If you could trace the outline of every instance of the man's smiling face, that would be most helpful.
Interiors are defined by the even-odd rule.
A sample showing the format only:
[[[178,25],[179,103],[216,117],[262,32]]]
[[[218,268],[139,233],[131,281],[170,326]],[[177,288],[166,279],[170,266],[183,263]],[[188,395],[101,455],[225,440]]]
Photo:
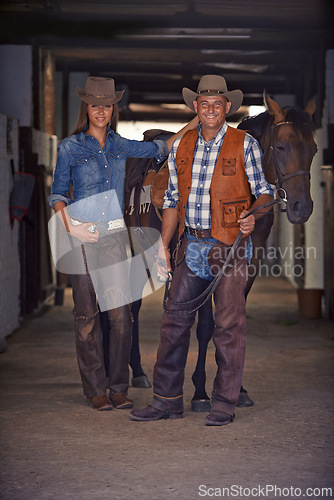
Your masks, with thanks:
[[[214,136],[225,122],[226,116],[230,109],[231,103],[223,96],[198,96],[197,100],[193,101],[195,111],[198,115],[200,121],[202,125],[202,130],[206,131],[210,131],[210,136],[214,131]]]

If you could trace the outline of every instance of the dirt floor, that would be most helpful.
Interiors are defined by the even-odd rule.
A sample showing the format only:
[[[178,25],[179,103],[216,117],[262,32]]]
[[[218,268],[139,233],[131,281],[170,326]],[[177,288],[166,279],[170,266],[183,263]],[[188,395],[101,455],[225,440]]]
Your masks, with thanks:
[[[114,410],[110,412],[97,412],[90,407],[83,397],[75,355],[71,292],[67,288],[64,306],[51,306],[43,313],[25,321],[21,328],[7,339],[8,349],[0,355],[1,395],[0,411],[1,427],[0,498],[8,500],[71,499],[80,500],[105,499],[150,500],[212,498],[330,498],[334,496],[333,385],[334,323],[328,319],[308,320],[299,317],[296,291],[284,280],[277,278],[258,278],[248,300],[248,340],[244,384],[255,404],[252,408],[238,408],[234,423],[224,427],[205,427],[204,422],[206,414],[192,412],[190,406],[193,390],[191,376],[196,360],[196,340],[193,336],[186,372],[185,393],[185,414],[183,419],[141,423],[129,421],[129,410]],[[158,343],[162,306],[162,290],[145,299],[141,314],[141,344],[143,365],[151,381]],[[152,389],[137,389],[131,387],[128,393],[138,407],[147,406],[152,396]],[[210,392],[215,371],[214,349],[211,344],[208,359],[208,388]]]

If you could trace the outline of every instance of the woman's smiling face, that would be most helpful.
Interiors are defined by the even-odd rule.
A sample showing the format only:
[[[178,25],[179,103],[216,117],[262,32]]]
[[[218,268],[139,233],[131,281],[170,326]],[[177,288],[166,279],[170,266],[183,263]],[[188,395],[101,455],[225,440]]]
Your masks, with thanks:
[[[106,127],[111,120],[112,115],[113,111],[113,105],[94,105],[88,104],[87,110],[90,126],[96,127],[98,128],[102,128]]]

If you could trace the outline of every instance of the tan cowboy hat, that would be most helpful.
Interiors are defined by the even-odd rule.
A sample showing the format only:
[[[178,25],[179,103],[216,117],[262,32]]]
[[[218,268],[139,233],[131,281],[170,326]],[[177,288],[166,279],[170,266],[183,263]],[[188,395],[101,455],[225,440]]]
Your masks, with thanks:
[[[184,100],[189,108],[194,111],[193,101],[197,99],[198,96],[214,96],[221,95],[231,102],[231,107],[226,116],[229,116],[235,113],[241,105],[243,100],[243,94],[241,90],[228,91],[225,79],[219,75],[205,75],[200,79],[196,93],[187,88],[183,88],[182,92]]]
[[[77,92],[78,97],[88,104],[95,105],[111,105],[116,103],[120,101],[123,95],[124,90],[115,92],[115,84],[114,79],[105,77],[88,77],[86,81],[84,89],[77,87],[76,94]]]

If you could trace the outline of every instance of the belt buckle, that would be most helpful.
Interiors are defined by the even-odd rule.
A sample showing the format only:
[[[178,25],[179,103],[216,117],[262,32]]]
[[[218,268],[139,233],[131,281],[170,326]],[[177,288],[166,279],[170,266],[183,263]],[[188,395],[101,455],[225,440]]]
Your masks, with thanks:
[[[196,229],[198,228],[194,229],[194,234],[197,239],[201,239],[202,237],[201,232],[202,234],[202,230],[200,229]]]
[[[101,222],[97,224],[96,224],[95,228],[97,229],[100,234],[103,234],[107,232],[109,228],[109,223],[107,222]]]

